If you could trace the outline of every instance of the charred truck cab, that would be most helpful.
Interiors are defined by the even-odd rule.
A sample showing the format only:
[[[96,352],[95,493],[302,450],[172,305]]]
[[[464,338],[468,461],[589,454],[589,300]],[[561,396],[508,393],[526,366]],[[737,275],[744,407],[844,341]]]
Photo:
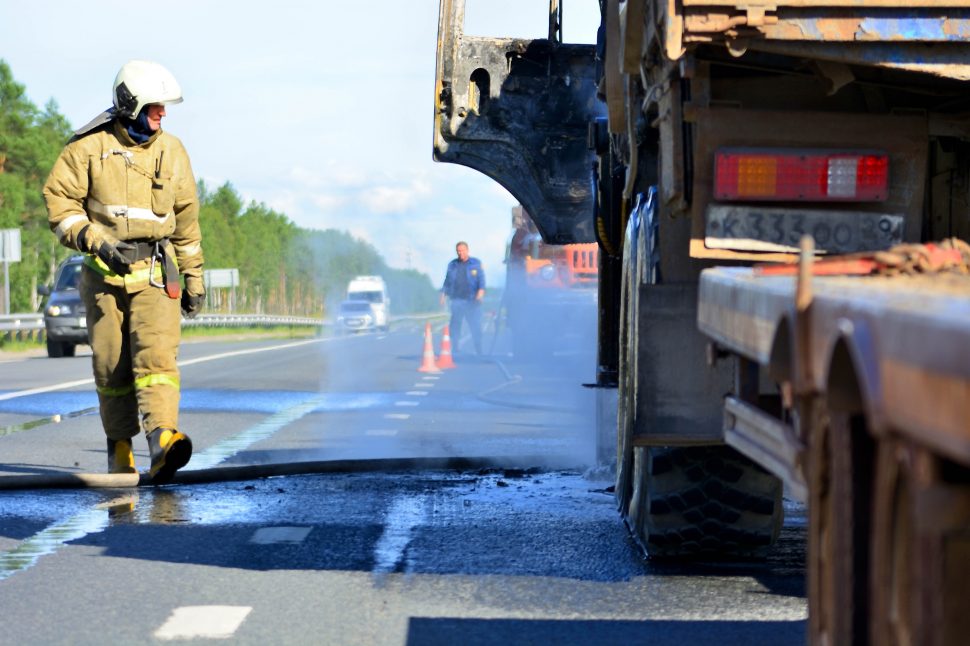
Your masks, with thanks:
[[[970,629],[967,597],[960,586],[970,575],[970,280],[812,279],[812,255],[861,254],[948,238],[952,263],[970,230],[970,0],[602,0],[596,45],[562,43],[563,2],[550,0],[548,38],[528,40],[463,35],[464,0],[441,0],[437,59],[434,159],[473,167],[499,182],[526,208],[546,243],[599,243],[598,384],[605,411],[612,392],[617,405],[601,436],[602,458],[615,456],[617,504],[630,529],[650,556],[759,555],[773,544],[782,521],[781,491],[808,503],[810,639],[813,643],[956,643]],[[802,279],[760,276],[751,265],[796,262],[803,247]]]

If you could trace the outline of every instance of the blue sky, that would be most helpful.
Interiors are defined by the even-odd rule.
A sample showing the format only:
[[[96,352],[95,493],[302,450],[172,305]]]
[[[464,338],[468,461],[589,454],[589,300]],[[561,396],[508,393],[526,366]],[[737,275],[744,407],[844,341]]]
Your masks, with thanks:
[[[431,161],[433,101],[438,0],[416,0],[227,2],[175,0],[155,4],[112,0],[5,2],[0,7],[0,53],[35,104],[42,105],[52,98],[75,128],[110,105],[112,80],[122,64],[133,57],[158,61],[170,69],[182,86],[185,102],[170,108],[162,127],[184,140],[197,176],[214,188],[229,180],[245,200],[261,202],[281,212],[303,228],[342,228],[372,243],[392,266],[418,268],[439,284],[459,238],[469,241],[472,254],[482,259],[493,286],[504,280],[502,260],[514,200],[505,190],[475,170]],[[466,0],[466,31],[475,35],[537,37],[545,34],[548,0]],[[569,42],[592,42],[598,20],[598,0],[564,0],[564,29]]]

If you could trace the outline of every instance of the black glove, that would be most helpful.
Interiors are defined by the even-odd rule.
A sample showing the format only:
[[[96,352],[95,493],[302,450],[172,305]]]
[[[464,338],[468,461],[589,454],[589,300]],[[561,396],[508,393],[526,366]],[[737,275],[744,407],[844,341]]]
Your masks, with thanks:
[[[185,281],[185,288],[182,293],[181,300],[181,308],[183,316],[190,319],[195,317],[201,310],[205,301],[205,292],[203,282],[201,278],[186,276]]]
[[[130,265],[132,261],[129,257],[125,255],[125,252],[134,252],[137,248],[133,245],[124,241],[112,241],[105,239],[100,243],[97,253],[98,257],[115,273],[119,275],[125,275],[131,272]]]

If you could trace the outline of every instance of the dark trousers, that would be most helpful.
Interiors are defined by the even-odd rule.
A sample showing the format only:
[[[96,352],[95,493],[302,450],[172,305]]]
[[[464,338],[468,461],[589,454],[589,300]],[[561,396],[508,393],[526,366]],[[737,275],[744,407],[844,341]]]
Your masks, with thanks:
[[[467,321],[474,342],[476,354],[482,354],[481,308],[479,302],[474,299],[452,299],[450,303],[451,313],[449,332],[454,341],[456,353],[460,344],[461,336],[461,326],[463,320]]]

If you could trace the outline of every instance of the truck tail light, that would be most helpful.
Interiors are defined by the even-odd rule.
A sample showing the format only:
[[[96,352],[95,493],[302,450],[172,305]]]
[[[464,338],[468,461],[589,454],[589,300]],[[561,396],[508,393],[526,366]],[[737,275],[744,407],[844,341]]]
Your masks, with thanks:
[[[888,155],[881,152],[828,151],[821,150],[722,149],[715,153],[715,199],[753,201],[884,201],[888,192]]]

